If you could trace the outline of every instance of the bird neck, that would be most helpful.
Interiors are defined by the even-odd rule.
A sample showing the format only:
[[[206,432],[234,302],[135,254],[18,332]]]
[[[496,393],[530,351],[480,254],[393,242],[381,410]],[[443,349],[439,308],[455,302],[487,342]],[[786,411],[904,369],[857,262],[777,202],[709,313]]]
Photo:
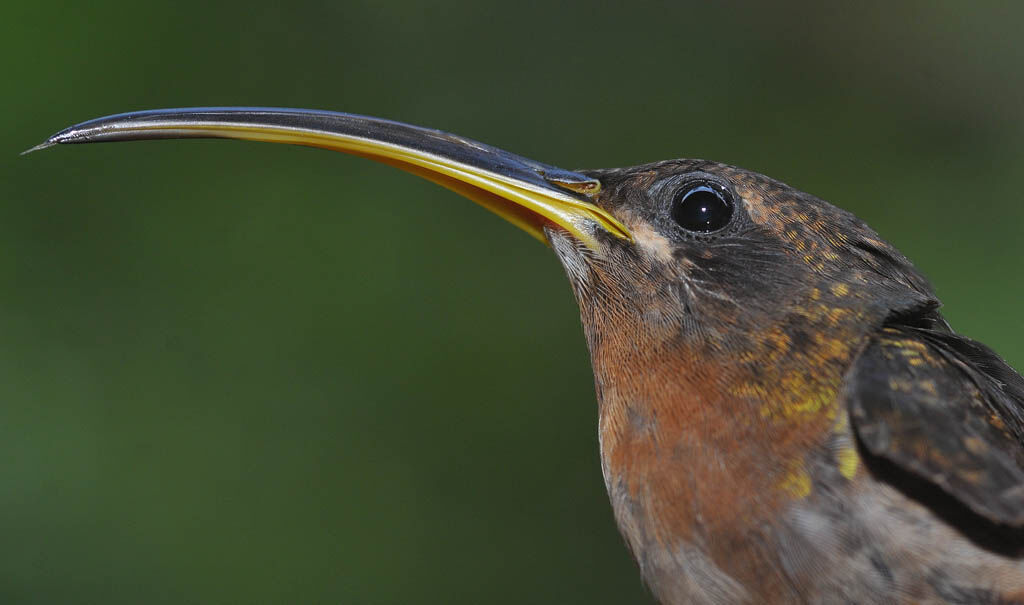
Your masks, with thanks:
[[[822,450],[838,424],[838,392],[844,372],[859,349],[866,333],[859,319],[835,308],[779,314],[779,320],[750,325],[719,326],[713,338],[693,338],[651,323],[648,318],[619,313],[614,321],[583,312],[600,407],[599,424],[603,473],[619,526],[642,567],[659,568],[658,557],[675,557],[678,550],[696,548],[720,566],[753,569],[762,561],[740,561],[758,549],[746,548],[753,534],[779,515],[780,509],[809,495],[812,482],[805,465],[808,453]]]

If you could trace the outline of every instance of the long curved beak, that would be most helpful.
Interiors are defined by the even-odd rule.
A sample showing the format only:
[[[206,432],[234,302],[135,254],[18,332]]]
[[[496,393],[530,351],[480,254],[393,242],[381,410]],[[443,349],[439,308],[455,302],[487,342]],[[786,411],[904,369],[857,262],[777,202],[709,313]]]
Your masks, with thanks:
[[[455,135],[378,118],[334,112],[275,108],[183,108],[125,113],[87,121],[65,129],[25,153],[61,144],[180,138],[221,138],[273,142],[318,147],[348,153],[387,163],[452,189],[493,211],[545,243],[544,227],[562,228],[592,249],[600,249],[599,232],[631,241],[631,233],[611,215],[590,201],[600,190],[600,182],[584,175],[549,166]]]

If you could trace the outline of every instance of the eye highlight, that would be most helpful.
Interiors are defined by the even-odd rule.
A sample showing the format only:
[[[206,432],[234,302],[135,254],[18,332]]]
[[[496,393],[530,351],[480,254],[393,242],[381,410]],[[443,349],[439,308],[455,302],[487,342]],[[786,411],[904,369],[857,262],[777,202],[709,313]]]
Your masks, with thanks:
[[[700,233],[710,233],[722,229],[729,223],[734,211],[734,205],[731,194],[723,188],[712,183],[698,182],[689,185],[680,191],[673,200],[671,211],[672,218],[679,226],[689,231]]]

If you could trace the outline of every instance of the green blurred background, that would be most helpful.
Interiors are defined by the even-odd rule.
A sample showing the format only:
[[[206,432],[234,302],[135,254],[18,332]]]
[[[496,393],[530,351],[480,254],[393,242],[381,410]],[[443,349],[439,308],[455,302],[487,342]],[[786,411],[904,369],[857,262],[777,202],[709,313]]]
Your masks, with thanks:
[[[254,2],[243,5],[13,2],[4,16],[0,231],[0,603],[649,603],[614,525],[599,472],[592,379],[574,304],[558,263],[543,246],[454,194],[369,161],[304,148],[210,141],[147,143],[61,148],[21,158],[16,154],[68,124],[109,113],[157,107],[241,104],[322,108],[377,115],[456,132],[565,168],[619,166],[675,157],[707,157],[764,172],[856,212],[909,255],[935,283],[954,327],[991,345],[1017,367],[1024,366],[1024,321],[1019,309],[1024,232],[1021,180],[1024,155],[1024,6],[925,2],[841,7],[769,3],[581,4],[448,2]]]

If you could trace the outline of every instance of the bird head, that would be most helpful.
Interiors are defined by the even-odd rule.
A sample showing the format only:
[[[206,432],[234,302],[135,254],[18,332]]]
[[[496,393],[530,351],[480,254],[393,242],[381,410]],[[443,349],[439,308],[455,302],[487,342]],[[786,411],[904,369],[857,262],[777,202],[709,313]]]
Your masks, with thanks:
[[[796,330],[831,319],[836,323],[863,323],[865,329],[884,321],[889,315],[907,313],[934,304],[931,287],[903,255],[853,214],[766,176],[727,165],[699,160],[673,160],[629,168],[581,171],[599,184],[591,201],[618,221],[632,236],[628,239],[615,237],[591,223],[591,244],[551,225],[546,233],[573,286],[588,332],[629,322],[648,333],[646,337],[722,348],[773,326]]]

